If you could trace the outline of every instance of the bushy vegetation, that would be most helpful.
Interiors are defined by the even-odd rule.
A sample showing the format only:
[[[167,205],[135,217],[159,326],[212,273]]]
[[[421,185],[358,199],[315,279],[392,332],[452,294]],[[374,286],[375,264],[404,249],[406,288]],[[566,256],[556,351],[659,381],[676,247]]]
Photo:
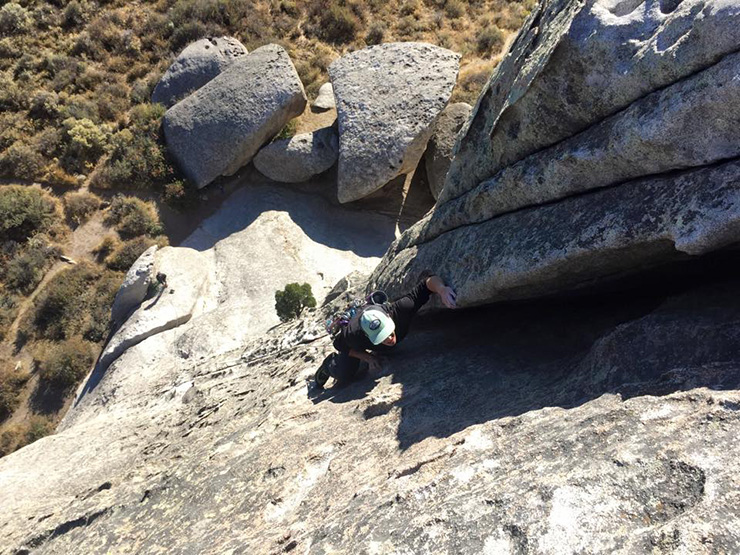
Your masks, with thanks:
[[[301,284],[295,283],[286,284],[284,290],[275,292],[275,308],[279,318],[283,322],[299,317],[302,310],[307,307],[311,308],[316,306],[316,301],[313,295],[310,284],[306,283]]]
[[[9,291],[26,295],[30,294],[38,285],[47,269],[52,265],[54,261],[61,253],[59,248],[49,243],[44,235],[32,238],[23,248],[17,248],[14,255],[6,262],[0,258],[0,278]]]
[[[51,386],[66,389],[78,384],[90,369],[95,360],[95,345],[76,335],[66,340],[54,343],[41,343],[37,346],[35,360],[39,373],[40,379]]]
[[[9,427],[0,434],[0,456],[5,456],[43,437],[52,433],[54,429],[53,422],[49,417],[41,415],[33,415],[27,420],[21,423],[15,424]]]
[[[155,239],[143,236],[141,236],[119,244],[112,250],[111,254],[106,257],[104,261],[107,267],[112,270],[124,272],[127,271],[143,252],[155,244],[159,246],[166,246],[167,242],[166,238],[161,236]]]
[[[105,221],[107,225],[113,226],[123,238],[130,238],[145,235],[152,237],[163,234],[163,228],[156,207],[153,203],[144,201],[138,198],[120,195],[116,195],[113,199],[107,213]]]
[[[5,291],[0,290],[0,340],[5,339],[8,329],[18,314],[18,297]]]
[[[38,233],[50,231],[54,225],[60,221],[60,215],[56,201],[47,193],[35,187],[9,186],[0,187],[0,242],[10,241],[23,242]]]
[[[122,280],[122,274],[101,268],[90,263],[83,262],[73,267],[60,272],[54,276],[35,300],[32,308],[26,315],[20,325],[22,336],[26,339],[61,341],[77,336],[93,342],[101,341],[106,338],[109,321],[109,312],[116,292]]]
[[[310,97],[328,78],[326,67],[330,61],[351,50],[385,41],[424,40],[463,53],[462,69],[496,53],[505,38],[520,26],[535,0],[406,0],[399,2],[344,0],[163,0],[145,3],[110,2],[106,0],[79,0],[44,2],[19,0],[4,3],[0,9],[0,175],[74,187],[88,181],[95,187],[162,191],[166,185],[179,179],[165,155],[161,131],[162,108],[149,105],[151,91],[173,57],[192,41],[205,37],[227,35],[240,39],[250,50],[275,41],[287,47]],[[469,81],[465,97],[473,97],[472,86],[481,80]]]
[[[92,193],[84,191],[66,193],[63,198],[64,208],[65,214],[68,220],[74,224],[79,225],[87,221],[93,213],[95,213],[100,207],[102,202],[99,196]]]
[[[29,377],[28,373],[19,370],[9,369],[0,369],[0,420],[7,418],[17,407],[20,401],[19,397]]]

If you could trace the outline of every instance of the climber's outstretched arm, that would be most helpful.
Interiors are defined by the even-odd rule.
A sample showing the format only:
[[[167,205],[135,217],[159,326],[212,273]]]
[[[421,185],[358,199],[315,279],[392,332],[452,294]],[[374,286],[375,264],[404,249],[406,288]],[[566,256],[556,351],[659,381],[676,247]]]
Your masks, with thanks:
[[[427,278],[426,283],[427,288],[432,292],[437,294],[444,305],[448,308],[453,309],[457,307],[456,302],[456,294],[452,288],[445,285],[439,276],[433,275],[431,277]]]

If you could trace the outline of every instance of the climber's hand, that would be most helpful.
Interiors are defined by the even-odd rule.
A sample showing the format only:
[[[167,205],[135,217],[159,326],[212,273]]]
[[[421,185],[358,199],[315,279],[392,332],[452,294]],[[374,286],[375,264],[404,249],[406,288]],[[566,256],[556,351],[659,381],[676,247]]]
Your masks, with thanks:
[[[452,288],[447,286],[443,286],[438,293],[438,294],[443,304],[448,308],[453,309],[457,307],[456,302],[456,294]]]

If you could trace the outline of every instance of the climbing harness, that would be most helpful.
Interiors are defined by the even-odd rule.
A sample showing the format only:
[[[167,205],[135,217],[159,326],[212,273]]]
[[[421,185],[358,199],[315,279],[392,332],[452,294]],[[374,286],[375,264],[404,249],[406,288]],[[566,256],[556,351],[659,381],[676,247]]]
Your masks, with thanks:
[[[352,300],[346,308],[338,312],[325,321],[325,328],[328,334],[333,336],[339,333],[344,326],[348,325],[351,318],[355,316],[359,310],[367,306],[374,305],[381,305],[389,300],[387,294],[382,291],[378,290],[373,292],[364,299],[357,298]]]

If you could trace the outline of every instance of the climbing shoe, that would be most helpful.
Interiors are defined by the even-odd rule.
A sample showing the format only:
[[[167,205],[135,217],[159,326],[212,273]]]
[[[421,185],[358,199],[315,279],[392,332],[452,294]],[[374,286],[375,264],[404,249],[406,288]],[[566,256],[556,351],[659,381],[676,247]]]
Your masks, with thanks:
[[[330,377],[331,377],[330,368],[331,367],[336,364],[337,354],[333,353],[326,357],[316,372],[314,376],[316,384],[319,389],[323,389],[324,386]]]

